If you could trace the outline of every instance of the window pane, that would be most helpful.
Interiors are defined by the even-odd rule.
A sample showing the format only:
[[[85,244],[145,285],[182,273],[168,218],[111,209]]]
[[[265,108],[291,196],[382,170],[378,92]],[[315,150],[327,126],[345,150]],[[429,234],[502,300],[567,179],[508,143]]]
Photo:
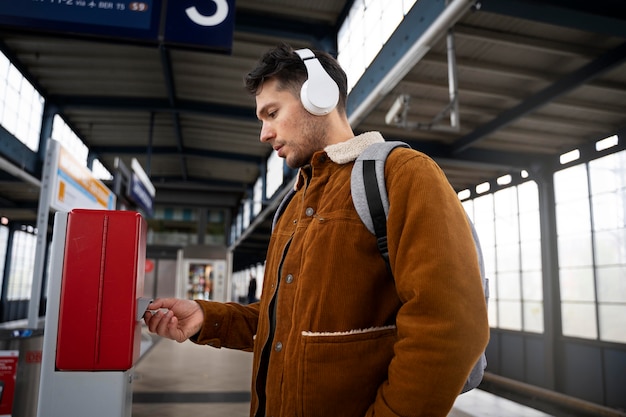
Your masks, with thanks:
[[[496,223],[495,227],[496,233],[496,239],[498,244],[515,243],[519,242],[519,226],[517,216],[513,217],[502,217],[498,216],[496,219]]]
[[[497,269],[500,273],[500,271],[520,271],[519,248],[519,244],[510,244],[508,245],[500,245],[496,248],[497,258]]]
[[[517,202],[517,195],[515,187],[511,187],[495,192],[494,194],[495,212],[497,216],[501,216],[506,218],[516,216],[518,211]]]
[[[519,209],[520,213],[530,212],[534,211],[538,211],[539,207],[538,194],[538,189],[537,184],[533,181],[528,181],[517,186],[518,192],[518,199]]]
[[[4,112],[2,120],[2,124],[10,133],[14,134],[16,131],[18,123],[17,111],[19,104],[19,92],[14,86],[8,85],[7,88],[5,98],[5,105]]]
[[[495,246],[495,238],[494,234],[495,232],[493,218],[487,222],[483,221],[483,222],[474,221],[475,228],[478,235],[480,239],[481,245],[482,247]]]
[[[585,165],[581,164],[556,172],[554,175],[555,199],[557,204],[568,201],[577,200],[587,200],[588,196],[587,177],[587,170]]]
[[[523,272],[522,277],[523,299],[529,301],[541,301],[543,298],[543,284],[542,275],[541,271],[535,271],[531,272]]]
[[[283,181],[283,170],[284,162],[282,158],[278,157],[277,152],[272,152],[268,158],[267,162],[266,181],[266,193],[265,198],[270,200],[278,188],[282,185]]]
[[[371,62],[379,52],[382,46],[394,32],[404,16],[403,9],[416,1],[407,2],[390,2],[378,0],[355,0],[341,26],[338,31],[337,41],[338,47],[338,59],[348,76],[348,92],[356,84],[366,68],[370,66]]]
[[[507,188],[463,202],[464,207],[473,220],[481,242],[487,277],[489,281],[490,299],[488,305],[489,326],[522,331],[522,324],[526,330],[534,332],[543,332],[543,297],[540,231],[537,184],[529,181],[521,185]],[[520,215],[521,208],[525,210],[524,214]],[[523,263],[523,282],[522,279],[522,259]]]
[[[592,265],[592,260],[591,237],[588,233],[584,235],[574,236],[558,239],[558,258],[560,267],[587,266]]]
[[[623,266],[597,268],[596,272],[598,285],[598,302],[605,303],[609,302],[626,303],[626,266],[622,265]],[[626,321],[626,316],[622,317]],[[626,327],[626,322],[624,323],[624,327]]]
[[[592,197],[593,209],[594,230],[603,230],[619,228],[626,226],[626,212],[625,208],[626,200],[626,189],[616,192],[606,193]]]
[[[389,39],[397,27],[401,22],[403,18],[403,10],[397,7],[383,7],[381,19],[382,21],[381,35],[385,43]]]
[[[495,227],[496,233],[497,244],[519,242],[519,225],[517,215],[517,196],[515,187],[511,187],[494,193],[494,208],[496,216],[496,223]]]
[[[53,119],[53,127],[51,135],[53,139],[59,141],[70,154],[81,164],[86,167],[87,165],[88,148],[70,127],[65,122],[59,115],[55,115]]]
[[[543,306],[541,302],[523,302],[524,314],[524,329],[525,331],[541,333],[543,332]]]
[[[508,301],[498,300],[499,314],[499,327],[501,328],[513,330],[521,330],[521,303],[518,301]]]
[[[473,201],[471,200],[466,200],[461,203],[465,210],[469,218],[475,223],[474,214],[474,208]]]
[[[13,245],[11,257],[11,266],[8,279],[7,296],[7,300],[25,300],[30,298],[33,274],[34,272],[34,259],[36,243],[36,238],[33,234],[21,231],[14,232]]]
[[[14,66],[10,65],[8,70],[7,77],[7,82],[8,86],[13,88],[17,92],[21,91],[21,86],[23,79],[23,77],[19,70]]]
[[[592,193],[596,194],[613,191],[626,188],[626,177],[623,172],[626,172],[626,152],[620,152],[600,158],[589,163],[591,188]]]
[[[560,292],[562,301],[595,301],[595,295],[593,271],[591,268],[563,268],[560,272]]]
[[[596,254],[596,265],[609,265],[626,264],[626,228],[600,232],[596,232],[595,236]]]
[[[589,172],[592,195],[593,225],[595,230],[594,239],[596,283],[597,289],[600,335],[600,340],[622,343],[626,342],[626,152],[622,151],[617,153],[600,158],[589,163]]]
[[[538,211],[532,211],[530,212],[520,213],[519,218],[520,223],[519,227],[520,231],[520,241],[535,240],[539,240],[541,236],[540,227],[540,219]]]
[[[474,199],[475,224],[491,223],[493,222],[494,216],[493,196],[491,194],[483,196]]]
[[[9,71],[10,63],[9,59],[2,53],[0,53],[0,80],[4,81],[7,77],[8,71]]]
[[[600,320],[600,336],[602,340],[622,343],[626,343],[626,304],[616,305],[610,305],[600,304],[599,308]]]
[[[488,318],[489,326],[492,327],[499,327],[498,318],[498,313],[497,304],[492,298],[488,303]],[[492,291],[492,286],[490,285],[490,291]],[[495,282],[495,280],[490,280],[490,284],[491,284],[491,281]],[[491,294],[495,294],[495,292],[491,292],[489,293]]]
[[[4,271],[6,255],[8,243],[9,230],[7,226],[0,225],[0,288],[2,288],[4,277]],[[2,57],[1,53],[0,57]]]
[[[0,124],[8,131],[33,151],[38,151],[39,135],[44,101],[42,97],[14,65],[11,65],[6,57],[0,52]]]
[[[587,199],[583,200],[570,201],[569,203],[557,204],[556,209],[557,225],[558,236],[567,236],[581,232],[590,230],[590,216],[589,203]]]
[[[591,339],[597,339],[596,316],[595,303],[576,303],[562,302],[562,312],[563,334],[566,336],[579,337]]]
[[[510,300],[521,300],[520,285],[520,277],[518,272],[511,272],[509,273],[499,273],[497,277],[498,285],[498,298],[501,300],[505,299]]]
[[[521,261],[522,267],[520,268],[524,271],[538,271],[542,269],[541,260],[541,244],[539,240],[533,241],[525,242],[521,244]]]

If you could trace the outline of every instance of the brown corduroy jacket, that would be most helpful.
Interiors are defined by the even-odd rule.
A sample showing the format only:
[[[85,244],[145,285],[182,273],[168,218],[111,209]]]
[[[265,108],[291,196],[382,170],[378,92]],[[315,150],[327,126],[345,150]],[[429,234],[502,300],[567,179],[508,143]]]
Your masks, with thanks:
[[[261,302],[246,306],[230,303],[199,302],[205,312],[205,324],[193,342],[254,351],[251,416],[280,417],[447,416],[472,367],[487,344],[489,332],[486,309],[474,244],[464,210],[440,168],[426,155],[410,149],[395,149],[387,160],[385,172],[390,205],[388,223],[388,242],[393,278],[389,275],[376,245],[376,239],[364,226],[353,206],[350,189],[350,175],[354,160],[369,143],[383,140],[378,132],[369,132],[315,154],[309,166],[300,170],[296,185],[297,191],[273,231],[268,251]]]

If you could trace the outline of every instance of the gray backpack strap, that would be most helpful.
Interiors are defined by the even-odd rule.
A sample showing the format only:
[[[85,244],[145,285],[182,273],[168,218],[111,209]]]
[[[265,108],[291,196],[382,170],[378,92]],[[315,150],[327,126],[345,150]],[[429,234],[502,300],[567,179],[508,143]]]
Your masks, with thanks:
[[[354,205],[356,210],[367,229],[372,233],[376,235],[374,224],[365,188],[364,166],[369,163],[364,161],[373,161],[375,168],[374,170],[384,211],[385,219],[388,213],[389,205],[385,181],[384,169],[386,160],[389,153],[394,149],[398,147],[410,148],[406,143],[398,141],[391,141],[372,144],[362,152],[355,162],[351,175],[351,192]]]
[[[477,253],[480,273],[482,280],[484,293],[487,302],[489,298],[489,293],[488,278],[486,278],[486,274],[482,250],[479,237],[472,221],[468,214],[466,213],[469,224],[470,224],[471,230]]]

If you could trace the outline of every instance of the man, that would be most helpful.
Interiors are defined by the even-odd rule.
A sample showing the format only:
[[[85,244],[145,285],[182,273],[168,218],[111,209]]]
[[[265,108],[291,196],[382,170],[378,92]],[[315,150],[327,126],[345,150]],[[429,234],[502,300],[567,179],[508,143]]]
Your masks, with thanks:
[[[147,314],[145,320],[151,331],[176,340],[253,351],[251,416],[334,416],[446,416],[489,339],[487,317],[475,247],[463,207],[438,166],[424,154],[405,148],[394,150],[388,158],[385,171],[389,199],[388,240],[392,276],[378,250],[375,239],[360,219],[351,200],[350,175],[354,160],[369,144],[384,140],[377,131],[354,136],[346,115],[347,80],[344,72],[330,55],[317,51],[314,55],[339,88],[338,105],[321,116],[307,112],[301,99],[301,88],[308,75],[303,59],[286,44],[267,52],[246,78],[246,88],[256,97],[257,115],[262,124],[260,140],[271,145],[290,167],[299,168],[295,195],[276,223],[268,249],[261,301],[250,305],[171,299],[156,300],[149,309],[167,308],[167,313]]]

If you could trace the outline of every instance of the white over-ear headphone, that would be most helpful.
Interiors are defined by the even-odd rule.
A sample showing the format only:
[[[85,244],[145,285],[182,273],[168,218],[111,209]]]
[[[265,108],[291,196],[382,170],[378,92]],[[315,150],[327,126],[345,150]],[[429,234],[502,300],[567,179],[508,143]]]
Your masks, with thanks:
[[[336,83],[324,69],[319,61],[310,49],[301,49],[295,51],[303,61],[307,70],[308,78],[302,86],[300,95],[302,103],[306,110],[312,114],[320,116],[325,115],[332,111],[337,105],[339,98],[339,89]]]

